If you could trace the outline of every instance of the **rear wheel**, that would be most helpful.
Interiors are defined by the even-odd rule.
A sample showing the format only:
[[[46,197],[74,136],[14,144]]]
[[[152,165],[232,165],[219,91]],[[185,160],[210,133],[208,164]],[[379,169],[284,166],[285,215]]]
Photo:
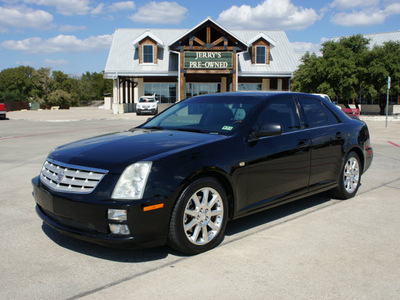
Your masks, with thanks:
[[[350,152],[346,157],[340,173],[339,184],[336,188],[332,190],[332,197],[340,199],[348,199],[354,197],[356,194],[360,185],[361,179],[361,167],[359,156],[354,152]]]
[[[173,248],[186,254],[195,254],[207,251],[219,244],[222,240],[226,226],[228,214],[228,205],[225,191],[218,181],[213,178],[201,178],[191,183],[183,192],[180,196],[173,210],[169,231],[169,245]]]

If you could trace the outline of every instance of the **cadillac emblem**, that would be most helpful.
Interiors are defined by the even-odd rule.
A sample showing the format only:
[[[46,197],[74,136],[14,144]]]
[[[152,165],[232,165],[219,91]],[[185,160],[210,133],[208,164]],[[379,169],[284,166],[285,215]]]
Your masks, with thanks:
[[[64,179],[65,175],[64,171],[63,171],[59,173],[58,174],[55,181],[58,185],[63,179]]]

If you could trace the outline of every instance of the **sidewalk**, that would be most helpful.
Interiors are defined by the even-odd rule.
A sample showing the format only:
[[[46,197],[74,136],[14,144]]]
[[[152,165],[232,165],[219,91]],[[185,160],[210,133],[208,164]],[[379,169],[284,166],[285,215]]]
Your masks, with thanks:
[[[136,118],[142,118],[144,120],[151,116],[141,116],[137,117],[136,113],[114,114],[113,115],[112,110],[106,109],[74,109],[70,110],[66,109],[61,109],[59,110],[46,110],[30,111],[28,110],[7,112],[7,118],[11,120],[29,120],[34,121],[57,122],[67,122],[71,121],[92,120],[105,120],[120,119],[124,119],[128,120]]]

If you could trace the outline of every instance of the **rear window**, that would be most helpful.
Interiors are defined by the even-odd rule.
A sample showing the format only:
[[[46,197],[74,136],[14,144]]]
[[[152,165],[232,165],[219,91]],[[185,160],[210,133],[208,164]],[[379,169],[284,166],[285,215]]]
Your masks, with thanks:
[[[139,102],[155,102],[155,99],[153,98],[147,98],[141,97],[139,100]]]

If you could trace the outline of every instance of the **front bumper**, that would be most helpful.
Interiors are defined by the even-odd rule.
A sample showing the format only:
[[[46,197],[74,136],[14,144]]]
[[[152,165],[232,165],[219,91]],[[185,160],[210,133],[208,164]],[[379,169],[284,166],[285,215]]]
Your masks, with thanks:
[[[164,201],[157,200],[149,201],[116,201],[112,199],[108,199],[101,201],[87,201],[92,195],[80,195],[81,199],[74,199],[68,198],[66,194],[54,193],[41,184],[39,179],[36,177],[32,180],[33,188],[33,195],[36,202],[36,211],[40,218],[49,226],[66,235],[83,240],[107,246],[129,248],[161,246],[166,244],[168,233],[170,210],[167,204],[161,209],[144,212],[143,208],[151,204],[164,203]],[[127,210],[127,222],[122,222],[113,221],[107,219],[107,215],[108,209],[122,209]],[[109,228],[109,224],[127,224],[130,230],[130,235],[118,235],[112,234]]]
[[[370,146],[369,146],[365,148],[365,152],[364,156],[365,158],[365,162],[363,172],[364,172],[369,168],[372,163],[373,157],[373,148]]]
[[[152,114],[156,114],[157,112],[157,108],[148,109],[146,108],[136,108],[136,111],[143,114],[146,113]]]

